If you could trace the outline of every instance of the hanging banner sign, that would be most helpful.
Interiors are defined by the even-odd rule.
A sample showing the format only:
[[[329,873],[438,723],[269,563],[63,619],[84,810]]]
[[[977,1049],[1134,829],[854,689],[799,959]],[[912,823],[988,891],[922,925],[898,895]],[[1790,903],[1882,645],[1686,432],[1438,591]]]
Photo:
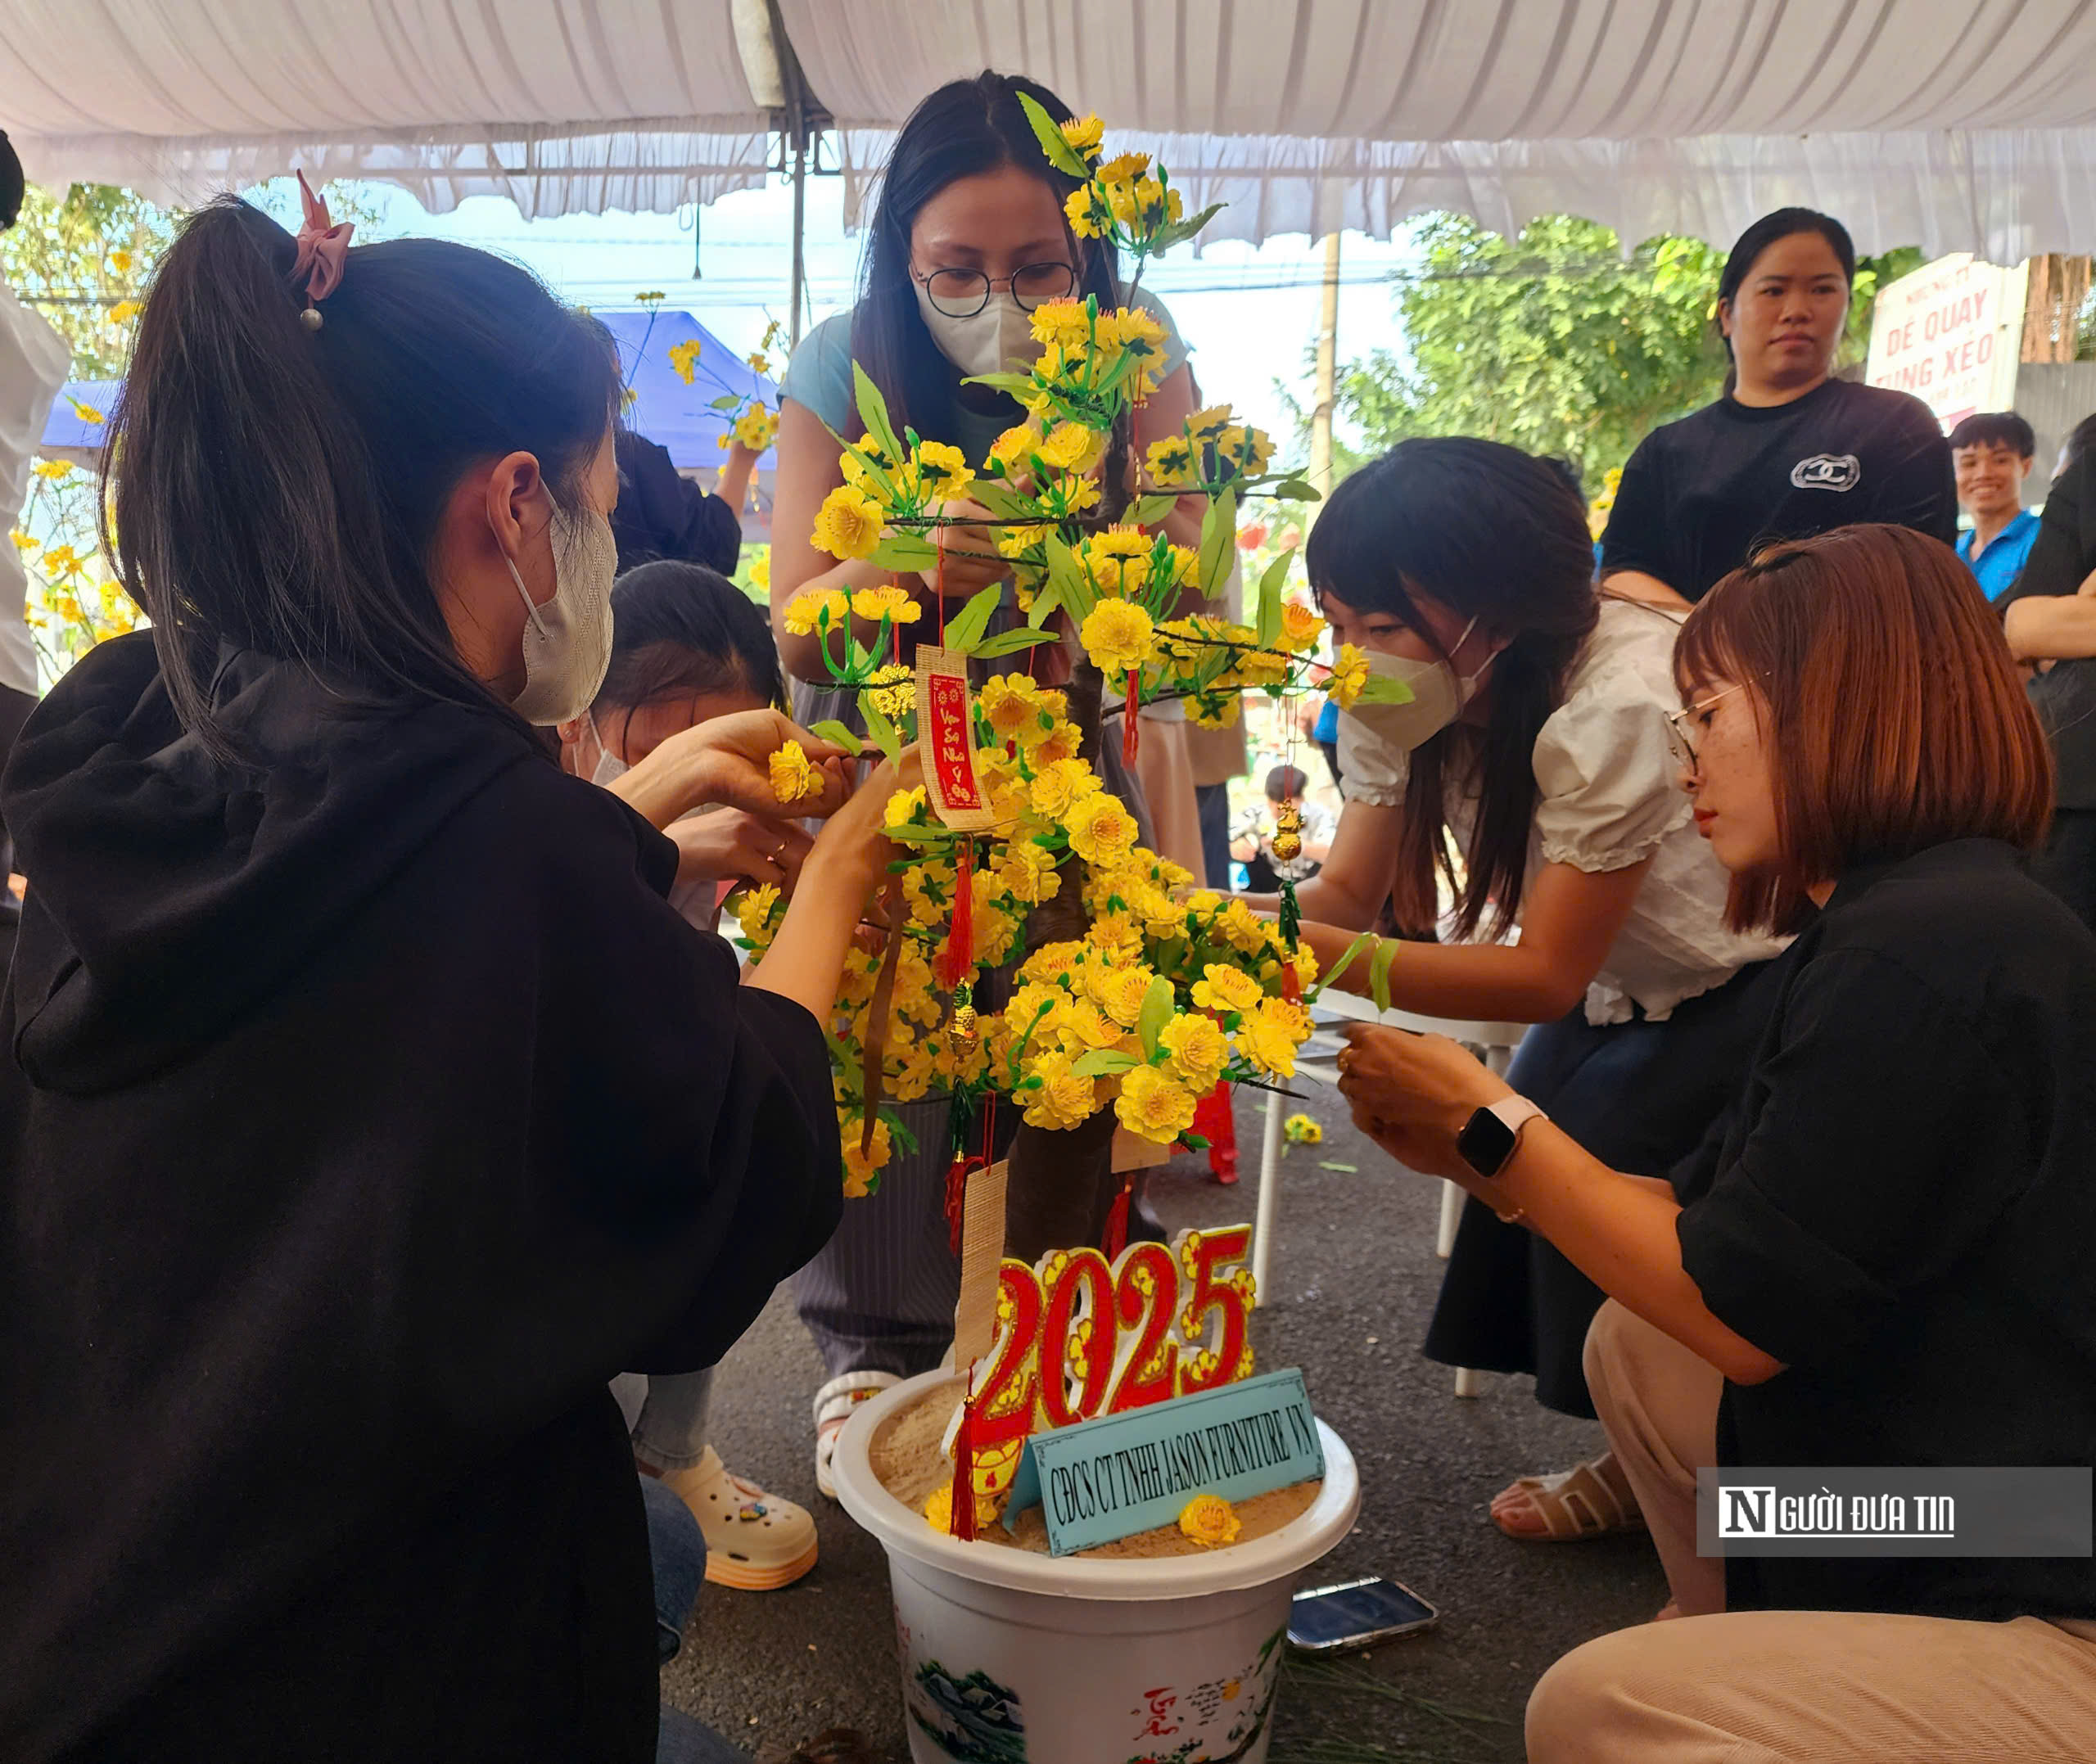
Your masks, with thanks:
[[[916,702],[928,801],[943,824],[958,832],[973,832],[989,829],[996,822],[977,769],[972,705],[965,656],[942,648],[921,647],[916,657]]]
[[[1865,378],[1871,386],[1909,392],[1928,404],[1946,431],[1975,412],[2006,412],[2014,403],[2028,282],[2028,264],[2005,269],[1961,252],[1940,259],[1881,288],[1876,298]]]

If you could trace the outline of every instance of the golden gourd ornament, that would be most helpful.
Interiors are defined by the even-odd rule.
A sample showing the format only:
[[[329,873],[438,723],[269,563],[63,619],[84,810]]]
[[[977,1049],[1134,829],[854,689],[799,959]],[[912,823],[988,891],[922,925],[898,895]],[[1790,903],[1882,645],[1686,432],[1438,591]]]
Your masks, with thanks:
[[[1270,843],[1273,857],[1281,862],[1291,862],[1300,855],[1303,847],[1301,835],[1301,811],[1299,805],[1293,801],[1285,801],[1278,805],[1276,813],[1276,829]]]
[[[978,1016],[972,1003],[972,990],[964,986],[956,992],[948,1028],[948,1040],[955,1052],[964,1053],[973,1049],[979,1039]]]

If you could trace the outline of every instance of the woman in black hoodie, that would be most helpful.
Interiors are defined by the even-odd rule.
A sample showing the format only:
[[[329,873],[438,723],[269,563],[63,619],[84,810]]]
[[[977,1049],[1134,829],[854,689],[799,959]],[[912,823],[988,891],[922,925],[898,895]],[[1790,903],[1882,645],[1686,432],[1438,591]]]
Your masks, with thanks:
[[[820,1012],[883,855],[886,769],[848,800],[842,756],[770,711],[719,720],[664,745],[634,796],[663,820],[708,800],[775,812],[766,758],[793,735],[821,763],[825,826],[772,954],[739,986],[731,952],[668,907],[677,848],[610,793],[562,774],[528,727],[580,712],[608,651],[617,359],[602,330],[500,259],[437,241],[347,246],[314,201],[299,239],[230,198],[193,218],[159,272],[112,435],[111,556],[153,629],[95,649],[31,717],[0,792],[30,891],[0,1019],[0,1757],[46,1759],[648,1759],[654,1751],[656,1652],[641,1504],[610,1377],[710,1365],[835,1227],[842,1189]]]

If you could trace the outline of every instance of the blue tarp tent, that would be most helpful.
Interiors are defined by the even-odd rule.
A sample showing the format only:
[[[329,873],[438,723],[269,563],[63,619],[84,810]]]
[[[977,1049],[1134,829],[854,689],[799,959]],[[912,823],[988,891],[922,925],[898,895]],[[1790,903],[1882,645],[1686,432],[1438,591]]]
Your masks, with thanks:
[[[743,357],[684,311],[657,310],[596,314],[617,341],[626,381],[635,395],[625,416],[632,429],[664,447],[680,471],[698,470],[709,485],[725,458],[718,440],[728,427],[729,413],[710,407],[725,395],[754,395],[775,412],[779,397],[775,380],[754,372]],[[38,452],[89,465],[101,447],[106,427],[79,415],[81,407],[106,416],[114,409],[120,381],[70,382],[55,399]],[[759,461],[752,508],[745,509],[745,532],[752,538],[767,537],[775,451],[767,449]],[[670,350],[690,340],[701,345],[689,386],[671,361]]]

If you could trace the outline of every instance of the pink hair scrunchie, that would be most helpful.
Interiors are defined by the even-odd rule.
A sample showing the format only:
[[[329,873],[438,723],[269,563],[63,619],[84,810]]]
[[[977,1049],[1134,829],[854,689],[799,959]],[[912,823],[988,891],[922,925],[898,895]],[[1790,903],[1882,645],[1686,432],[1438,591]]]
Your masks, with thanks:
[[[303,203],[304,221],[296,236],[296,254],[290,277],[294,284],[304,281],[309,304],[307,323],[317,328],[319,316],[313,305],[332,294],[341,281],[354,223],[333,223],[324,201],[315,193],[301,169],[296,173]]]

